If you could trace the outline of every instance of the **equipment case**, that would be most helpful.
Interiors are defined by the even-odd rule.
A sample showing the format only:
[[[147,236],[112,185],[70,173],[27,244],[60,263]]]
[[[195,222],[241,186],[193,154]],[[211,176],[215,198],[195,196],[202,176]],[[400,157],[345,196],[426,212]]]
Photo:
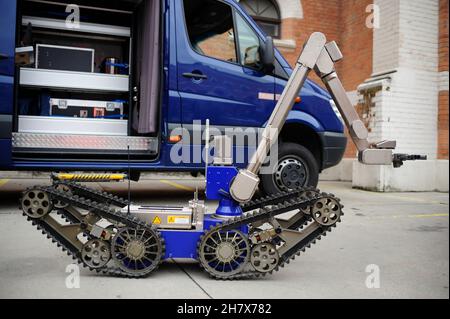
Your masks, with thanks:
[[[42,69],[60,70],[82,72],[94,72],[94,66],[95,50],[93,49],[52,45],[40,44],[36,44],[36,68]]]
[[[81,118],[99,118],[120,119],[124,119],[124,102],[95,101],[86,100],[60,99],[52,98],[50,101],[50,115],[53,116],[76,117]]]

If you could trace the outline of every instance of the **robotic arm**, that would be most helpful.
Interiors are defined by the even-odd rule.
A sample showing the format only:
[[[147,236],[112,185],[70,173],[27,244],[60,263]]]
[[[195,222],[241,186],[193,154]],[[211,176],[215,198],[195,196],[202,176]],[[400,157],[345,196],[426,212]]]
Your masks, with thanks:
[[[232,183],[230,189],[230,193],[234,200],[242,203],[251,200],[259,184],[258,173],[271,147],[277,140],[279,134],[294,103],[310,72],[314,71],[325,84],[342,116],[349,131],[350,135],[358,150],[358,158],[361,163],[368,165],[393,165],[397,167],[403,166],[403,161],[410,160],[424,160],[427,156],[400,154],[393,154],[396,147],[396,141],[383,141],[373,144],[368,143],[368,131],[349,99],[335,69],[334,63],[340,61],[343,56],[335,41],[328,43],[324,34],[317,32],[312,34],[305,45],[294,70],[275,108],[263,133],[262,139],[246,170],[241,170]]]

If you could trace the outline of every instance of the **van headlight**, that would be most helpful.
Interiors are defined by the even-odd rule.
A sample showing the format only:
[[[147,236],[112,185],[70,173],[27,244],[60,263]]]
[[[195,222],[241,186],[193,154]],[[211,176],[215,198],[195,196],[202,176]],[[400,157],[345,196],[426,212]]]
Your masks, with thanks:
[[[330,104],[332,108],[336,115],[342,123],[343,124],[345,125],[345,123],[342,116],[333,99],[331,99],[330,102]]]

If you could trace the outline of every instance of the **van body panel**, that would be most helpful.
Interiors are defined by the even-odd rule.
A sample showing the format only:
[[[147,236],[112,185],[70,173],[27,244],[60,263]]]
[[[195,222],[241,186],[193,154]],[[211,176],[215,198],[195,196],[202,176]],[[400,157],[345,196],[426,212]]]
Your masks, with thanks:
[[[0,114],[5,114],[12,115],[13,110],[14,88],[14,75],[8,75],[0,74]],[[1,69],[5,70],[7,67],[0,66],[0,71]]]
[[[312,81],[307,81],[301,92],[301,102],[294,105],[292,112],[302,112],[310,115],[310,118],[319,122],[322,129],[317,132],[323,131],[336,132],[343,132],[343,123],[337,118],[336,114],[330,105],[331,97],[323,94],[323,90],[319,86],[320,92]],[[276,79],[276,94],[281,94],[287,82],[282,79]]]
[[[0,75],[11,77],[15,76],[14,75],[15,69],[14,65],[15,53],[16,19],[16,15],[17,5],[16,1],[8,1],[2,0],[0,3],[1,16],[0,23],[0,56],[1,54],[0,63]],[[0,108],[0,112],[4,112],[4,109]]]
[[[315,131],[316,132],[323,132],[325,131],[321,123],[315,118],[311,115],[305,112],[296,110],[297,111],[291,111],[288,115],[287,119],[286,120],[286,124],[298,124],[303,125]]]

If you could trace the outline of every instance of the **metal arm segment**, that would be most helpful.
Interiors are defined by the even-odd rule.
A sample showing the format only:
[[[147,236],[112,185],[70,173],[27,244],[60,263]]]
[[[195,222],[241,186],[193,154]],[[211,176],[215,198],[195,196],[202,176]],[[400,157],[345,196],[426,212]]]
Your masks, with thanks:
[[[247,202],[252,198],[258,186],[259,182],[258,173],[272,145],[278,139],[278,134],[285,122],[287,117],[293,106],[297,97],[309,74],[314,67],[326,43],[326,37],[321,33],[313,33],[306,44],[299,58],[295,68],[275,108],[262,135],[262,139],[246,170],[241,170],[234,180],[230,188],[230,194],[237,202]]]
[[[426,159],[426,157],[418,156],[394,155],[393,151],[396,147],[396,141],[384,141],[374,144],[368,143],[368,131],[349,99],[343,86],[335,70],[334,63],[342,59],[343,55],[335,42],[326,43],[326,36],[321,33],[313,33],[305,45],[294,70],[275,108],[263,133],[262,139],[246,170],[241,170],[234,180],[230,188],[230,194],[237,202],[247,202],[252,198],[259,184],[258,173],[271,147],[276,141],[280,132],[293,105],[310,72],[314,70],[325,84],[342,116],[349,131],[351,137],[359,151],[358,158],[361,163],[369,165],[393,165],[398,168],[403,164],[403,160],[412,159]]]

